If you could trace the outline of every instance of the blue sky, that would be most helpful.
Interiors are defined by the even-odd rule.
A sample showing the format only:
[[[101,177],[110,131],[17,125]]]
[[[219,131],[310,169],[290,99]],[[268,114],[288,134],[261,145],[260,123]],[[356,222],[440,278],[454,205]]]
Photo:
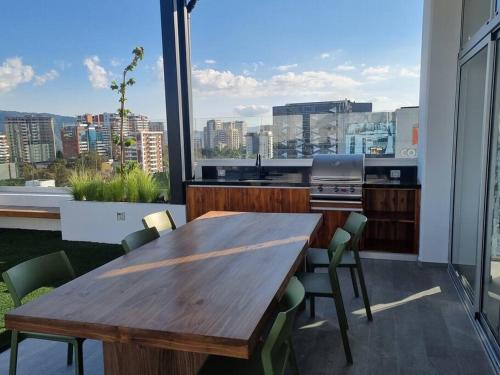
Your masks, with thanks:
[[[199,0],[192,16],[193,108],[195,117],[268,116],[272,106],[295,101],[350,99],[358,101],[373,101],[375,110],[392,110],[403,105],[418,105],[420,50],[423,0],[310,0],[259,0],[245,1],[223,0]],[[110,80],[117,76],[136,45],[143,45],[147,55],[134,74],[138,82],[130,92],[128,104],[131,110],[157,118],[165,118],[163,82],[161,76],[161,45],[159,0],[125,0],[47,1],[17,0],[2,7],[2,32],[0,38],[0,110],[44,111],[70,115],[85,112],[113,111],[117,107],[115,95],[107,88]]]

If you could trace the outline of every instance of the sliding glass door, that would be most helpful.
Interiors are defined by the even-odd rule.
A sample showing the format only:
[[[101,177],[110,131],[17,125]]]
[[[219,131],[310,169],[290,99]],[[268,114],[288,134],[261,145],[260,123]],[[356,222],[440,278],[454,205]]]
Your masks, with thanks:
[[[483,174],[486,149],[484,144],[485,124],[484,117],[486,93],[486,81],[488,57],[487,44],[481,49],[473,52],[471,57],[462,64],[460,70],[458,113],[456,133],[455,168],[452,238],[452,264],[472,302],[474,300],[477,281],[477,267],[482,233],[481,226],[481,219],[483,212],[481,205],[482,189],[484,189],[484,178]]]
[[[487,224],[485,258],[484,264],[483,295],[482,312],[487,323],[497,340],[500,338],[500,151],[500,52],[500,41],[497,41],[495,57],[496,63],[496,69],[494,86],[493,101],[492,122],[491,161],[490,166],[489,191],[487,203]]]

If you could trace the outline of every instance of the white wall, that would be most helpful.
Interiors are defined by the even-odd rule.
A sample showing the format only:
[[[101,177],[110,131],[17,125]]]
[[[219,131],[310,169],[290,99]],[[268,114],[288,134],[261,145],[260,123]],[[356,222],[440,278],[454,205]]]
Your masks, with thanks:
[[[446,263],[448,259],[451,202],[450,201],[452,177],[452,158],[457,69],[457,59],[459,48],[461,16],[461,1],[453,0],[424,0],[424,12],[421,69],[419,157],[419,178],[422,186],[420,242],[420,251],[419,260],[427,262],[437,262]]]
[[[66,201],[61,204],[61,228],[63,240],[76,241],[82,241],[118,244],[128,234],[144,228],[142,222],[142,218],[151,213],[169,209],[175,222],[179,226],[185,224],[186,220],[185,205],[178,205],[151,203],[100,202],[82,201]],[[124,213],[124,220],[118,220],[118,214]]]
[[[60,188],[32,187],[0,187],[0,205],[17,206],[55,207],[60,207],[61,202],[73,199],[70,189]]]
[[[61,202],[71,200],[72,196],[68,189],[60,188],[26,187],[0,187],[0,205],[11,206],[55,207],[60,207]],[[57,219],[31,218],[5,217],[0,217],[0,228],[39,230],[61,231],[61,221]]]

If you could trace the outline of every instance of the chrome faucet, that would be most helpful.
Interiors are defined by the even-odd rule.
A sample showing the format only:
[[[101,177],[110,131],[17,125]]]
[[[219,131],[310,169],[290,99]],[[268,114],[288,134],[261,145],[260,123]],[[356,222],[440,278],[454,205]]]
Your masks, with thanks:
[[[262,178],[262,170],[261,157],[260,153],[258,153],[256,158],[256,162],[255,165],[257,169],[257,172],[258,178]]]

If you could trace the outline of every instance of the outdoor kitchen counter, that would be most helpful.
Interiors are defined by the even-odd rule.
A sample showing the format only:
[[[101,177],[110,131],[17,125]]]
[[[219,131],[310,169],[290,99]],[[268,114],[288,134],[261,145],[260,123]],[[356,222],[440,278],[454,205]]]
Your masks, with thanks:
[[[268,179],[264,180],[250,179],[245,180],[225,179],[208,179],[190,180],[185,182],[186,186],[225,186],[229,187],[233,186],[240,187],[286,187],[309,187],[309,181],[300,180],[294,179],[288,179]]]
[[[198,180],[190,180],[185,182],[187,186],[223,186],[232,187],[230,186],[243,187],[247,186],[254,187],[309,187],[310,185],[309,180],[299,181],[292,179],[249,180],[239,181],[241,180],[221,179],[200,179]],[[363,185],[364,188],[395,188],[418,189],[421,187],[420,183],[414,181],[392,180],[379,180],[381,179],[372,180],[368,179]]]
[[[373,180],[367,179],[363,185],[364,188],[391,188],[414,189],[421,189],[421,184],[415,181],[392,180]]]

